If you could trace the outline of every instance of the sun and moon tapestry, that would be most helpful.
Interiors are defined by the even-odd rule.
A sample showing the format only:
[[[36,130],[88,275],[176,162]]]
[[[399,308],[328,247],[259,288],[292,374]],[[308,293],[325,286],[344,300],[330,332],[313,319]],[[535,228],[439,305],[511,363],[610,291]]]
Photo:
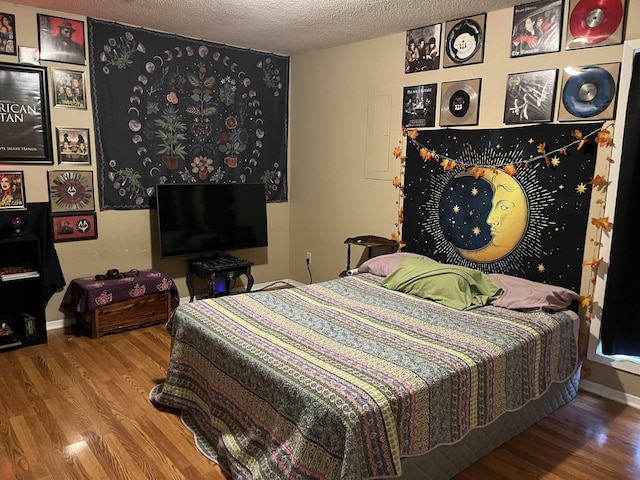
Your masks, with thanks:
[[[267,202],[287,201],[287,130],[289,57],[236,48],[89,18],[88,29],[93,108],[95,124],[99,198],[101,209],[144,209],[154,205],[155,186],[159,183],[189,183],[202,182],[223,183],[240,182],[265,183]]]
[[[589,221],[589,213],[598,145],[585,139],[602,128],[603,123],[549,124],[500,129],[481,129],[477,130],[445,129],[420,132],[416,140],[407,142],[404,187],[402,237],[406,251],[420,253],[442,262],[461,265],[491,273],[509,274],[540,282],[562,286],[580,292],[585,240]],[[419,150],[434,156],[439,157],[432,161],[426,161]],[[581,142],[576,132],[585,132]]]

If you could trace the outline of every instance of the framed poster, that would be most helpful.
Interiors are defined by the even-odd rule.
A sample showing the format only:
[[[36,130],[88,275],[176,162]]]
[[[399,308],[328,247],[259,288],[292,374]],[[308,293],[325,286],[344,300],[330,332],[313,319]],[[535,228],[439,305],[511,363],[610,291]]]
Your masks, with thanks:
[[[403,104],[403,126],[410,128],[427,127],[435,127],[435,112],[436,104],[437,84],[430,84],[407,87],[404,87]]]
[[[51,215],[51,224],[52,228],[53,242],[75,241],[80,240],[94,239],[98,238],[96,219],[96,212],[91,213],[64,215]]]
[[[53,81],[54,103],[55,107],[76,108],[83,109],[87,108],[85,96],[85,75],[83,71],[79,71],[63,69],[56,69],[52,69],[53,75]]]
[[[50,128],[49,103],[46,68],[38,66],[31,66],[8,63],[0,63],[0,81],[3,112],[0,124],[0,163],[28,163],[53,164],[53,154]]]
[[[543,0],[521,5],[514,6],[513,24],[511,40],[511,58],[542,53],[558,52],[560,48],[560,41],[562,29],[563,7],[563,0]]]
[[[520,73],[509,74],[507,80],[507,86],[504,115],[504,124],[511,124],[549,122],[553,120],[556,86],[558,73],[557,69],[544,70]]]
[[[90,149],[89,129],[85,128],[76,128],[56,127],[56,133],[58,160],[58,165],[91,165]]]
[[[441,24],[436,24],[407,31],[407,48],[405,56],[405,73],[410,73],[438,69],[440,65],[440,58],[439,51],[441,40]]]
[[[24,176],[22,171],[0,171],[0,211],[11,210],[20,210],[26,208],[26,201],[24,183]]]
[[[47,171],[50,205],[52,213],[65,213],[95,211],[95,206],[93,180],[93,172],[81,170],[55,170],[57,171]]]
[[[81,65],[85,65],[85,46],[84,21],[73,20],[41,14],[37,14],[40,55],[40,60],[46,60]]]
[[[9,55],[16,55],[17,51],[16,45],[15,28],[15,16],[11,14],[0,12],[0,54]]]

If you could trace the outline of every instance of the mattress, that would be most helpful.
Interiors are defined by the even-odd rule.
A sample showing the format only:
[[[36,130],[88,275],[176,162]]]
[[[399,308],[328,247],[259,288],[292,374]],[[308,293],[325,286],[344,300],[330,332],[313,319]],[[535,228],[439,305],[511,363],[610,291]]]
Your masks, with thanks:
[[[573,397],[577,378],[575,334],[575,317],[563,312],[524,312],[489,306],[462,311],[380,286],[381,277],[364,274],[292,289],[253,293],[200,301],[178,307],[167,325],[173,341],[166,380],[151,391],[150,398],[156,404],[180,409],[184,423],[194,432],[198,448],[236,478],[293,478],[342,479],[389,478],[448,478]]]

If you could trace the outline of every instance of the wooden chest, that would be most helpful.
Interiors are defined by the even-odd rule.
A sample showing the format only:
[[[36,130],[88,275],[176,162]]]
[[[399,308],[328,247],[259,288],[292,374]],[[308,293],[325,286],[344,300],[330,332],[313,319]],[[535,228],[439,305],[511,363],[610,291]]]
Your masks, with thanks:
[[[167,322],[172,312],[170,292],[167,290],[116,302],[97,308],[85,314],[78,313],[77,317],[80,322],[87,326],[91,333],[91,338],[98,338],[106,334],[154,324]]]

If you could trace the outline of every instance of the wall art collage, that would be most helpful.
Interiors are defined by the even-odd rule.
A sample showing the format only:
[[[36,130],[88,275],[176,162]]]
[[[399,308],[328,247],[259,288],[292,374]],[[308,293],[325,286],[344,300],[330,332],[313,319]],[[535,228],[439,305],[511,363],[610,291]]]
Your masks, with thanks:
[[[0,12],[0,53],[19,56],[19,63],[0,63],[0,83],[3,87],[3,99],[14,106],[3,115],[7,118],[0,125],[0,136],[6,140],[0,147],[0,161],[4,164],[33,164],[52,165],[57,157],[57,164],[64,168],[91,165],[91,136],[89,128],[59,126],[51,127],[50,108],[64,108],[87,109],[85,71],[69,68],[47,68],[40,65],[40,60],[86,66],[84,22],[37,13],[39,46],[35,47],[16,44],[15,14]],[[52,242],[93,239],[97,237],[93,171],[72,169],[47,171]],[[24,171],[19,169],[2,169],[0,173],[0,211],[15,211],[16,219],[20,219],[20,211],[26,211],[28,206]]]
[[[606,120],[614,118],[620,63],[602,64],[567,66],[561,69],[548,69],[509,73],[505,83],[504,124],[553,123],[557,96],[559,100],[556,121],[579,121]],[[410,73],[482,63],[484,58],[486,13],[471,17],[449,21],[444,23],[407,31],[407,45],[405,73]],[[568,13],[564,49],[569,50],[619,44],[623,41],[627,5],[625,0],[568,0]],[[510,52],[510,58],[553,53],[561,50],[565,0],[541,0],[514,7]],[[442,82],[439,99],[439,127],[477,125],[480,110],[481,78]],[[426,96],[419,92],[437,92],[438,84],[421,85],[404,87],[403,99],[403,125],[409,128],[436,127],[436,95]],[[440,39],[440,30],[445,31]]]

